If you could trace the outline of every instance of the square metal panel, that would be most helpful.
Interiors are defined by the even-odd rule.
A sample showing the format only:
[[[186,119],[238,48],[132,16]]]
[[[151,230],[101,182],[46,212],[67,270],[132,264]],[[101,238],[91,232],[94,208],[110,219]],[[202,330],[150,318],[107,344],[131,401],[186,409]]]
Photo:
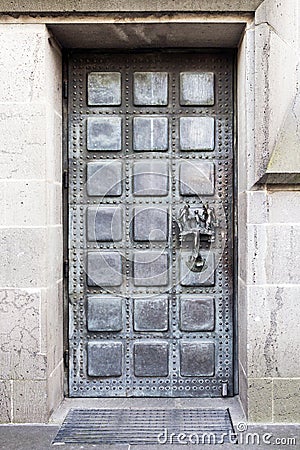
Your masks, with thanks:
[[[188,106],[189,105],[197,105],[210,106],[214,105],[214,72],[184,72],[180,74],[180,104]]]
[[[121,342],[107,341],[89,341],[87,347],[88,371],[88,376],[103,377],[117,377],[122,375],[122,369],[123,363],[122,359],[123,353],[123,346]]]
[[[133,236],[135,241],[168,241],[168,225],[169,217],[167,208],[158,207],[154,207],[145,206],[134,208],[133,227]]]
[[[93,241],[109,241],[113,242],[122,240],[123,234],[123,208],[119,206],[118,207],[110,206],[100,206],[96,207],[87,207],[87,236],[88,240]]]
[[[180,300],[180,329],[184,331],[213,331],[215,327],[215,303],[214,298],[210,297],[196,296],[183,297],[183,295]]]
[[[122,259],[120,253],[111,251],[104,252],[98,251],[90,251],[87,255],[87,281],[89,286],[101,286],[105,287],[114,286],[120,286],[123,280],[122,267]]]
[[[135,196],[164,196],[168,195],[169,185],[169,173],[168,164],[162,161],[158,161],[148,160],[149,161],[134,162],[133,167],[133,192]]]
[[[214,343],[198,341],[193,341],[189,342],[180,342],[180,372],[182,376],[188,376],[186,377],[197,376],[203,377],[208,376],[213,376],[215,372],[215,347]]]
[[[111,106],[116,105],[121,105],[121,73],[117,72],[92,72],[88,74],[88,84],[87,88],[88,92],[88,104],[92,106],[103,106],[107,105]]]
[[[134,72],[133,90],[134,100],[134,104],[140,106],[153,106],[168,105],[168,72]]]
[[[121,297],[115,297],[100,295],[95,296],[89,296],[87,303],[87,326],[89,331],[114,331],[114,332],[122,330],[123,326],[122,301]]]
[[[116,117],[112,116],[110,117],[95,117],[87,119],[87,149],[91,151],[120,151],[122,148],[122,117]]]
[[[89,162],[87,165],[87,192],[89,196],[121,196],[122,192],[122,162],[116,161],[99,161],[97,162]]]
[[[168,300],[167,296],[162,298],[138,298],[134,299],[134,331],[168,331],[168,316],[169,312],[168,307]]]
[[[210,162],[203,161],[191,162],[186,161],[181,163],[179,168],[180,194],[184,196],[197,195],[213,195],[215,191],[214,186],[215,182],[214,177],[214,163]]]
[[[178,120],[180,120],[180,149],[184,151],[198,151],[210,151],[214,150],[215,145],[214,141],[215,135],[215,122],[213,117],[182,117]]]
[[[136,151],[164,151],[168,150],[168,118],[164,117],[137,117],[133,119],[133,149]]]
[[[133,281],[135,286],[167,286],[169,278],[168,255],[167,253],[154,251],[143,251],[134,253],[133,271],[134,277]]]
[[[163,377],[168,375],[169,371],[169,346],[168,342],[161,341],[157,340],[158,341],[141,341],[134,344],[134,373],[136,377]]]

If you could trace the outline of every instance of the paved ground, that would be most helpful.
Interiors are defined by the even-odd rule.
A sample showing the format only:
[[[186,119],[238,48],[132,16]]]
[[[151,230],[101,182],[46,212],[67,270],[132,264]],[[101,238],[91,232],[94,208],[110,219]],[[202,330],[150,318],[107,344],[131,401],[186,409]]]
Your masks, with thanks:
[[[58,449],[71,450],[109,450],[113,449],[118,450],[175,450],[183,449],[192,450],[205,448],[211,450],[217,449],[230,450],[247,449],[251,450],[286,449],[300,449],[300,425],[286,425],[288,426],[276,425],[250,426],[246,432],[238,434],[241,441],[245,444],[201,445],[174,445],[130,446],[126,444],[122,445],[83,445],[79,444],[75,445],[51,445],[52,441],[60,427],[56,425],[5,425],[0,427],[0,450],[54,450]],[[255,437],[255,443],[252,442],[252,433],[257,433]],[[295,441],[286,441],[291,438]],[[257,439],[260,439],[259,444]]]
[[[242,449],[257,450],[280,449],[300,449],[300,425],[267,425],[253,426],[249,425],[245,432],[240,429],[246,426],[243,413],[237,398],[216,399],[100,399],[76,399],[65,399],[52,416],[49,425],[0,425],[0,450],[55,450],[61,448],[65,450],[159,450],[188,449],[186,450],[205,449],[235,450]],[[130,446],[126,444],[122,445],[51,445],[61,424],[70,408],[102,408],[106,409],[117,408],[160,409],[179,408],[229,408],[234,426],[237,433],[239,444],[211,445],[207,444],[193,445],[177,445],[173,443],[143,446],[138,445]]]

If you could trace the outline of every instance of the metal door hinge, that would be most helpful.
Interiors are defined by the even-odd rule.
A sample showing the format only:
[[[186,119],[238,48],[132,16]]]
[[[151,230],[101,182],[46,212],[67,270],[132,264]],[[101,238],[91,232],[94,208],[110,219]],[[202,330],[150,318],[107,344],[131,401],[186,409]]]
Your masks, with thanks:
[[[64,278],[68,278],[69,268],[69,262],[66,258],[66,260],[64,260],[63,265],[63,274]]]
[[[67,367],[68,369],[69,365],[69,350],[66,349],[64,352],[64,363],[65,367]]]
[[[69,81],[65,80],[63,82],[63,98],[66,99],[68,98],[68,82]]]
[[[228,384],[227,382],[223,382],[222,385],[222,397],[227,397],[228,395]]]
[[[64,188],[68,188],[69,173],[67,169],[63,171],[63,178],[62,183],[63,181],[63,186]]]

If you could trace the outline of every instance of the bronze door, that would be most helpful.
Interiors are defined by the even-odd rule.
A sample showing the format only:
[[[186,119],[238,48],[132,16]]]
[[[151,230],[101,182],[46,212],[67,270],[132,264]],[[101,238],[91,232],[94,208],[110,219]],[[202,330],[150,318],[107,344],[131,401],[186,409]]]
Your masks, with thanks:
[[[74,397],[133,396],[186,397],[215,397],[233,394],[233,87],[233,58],[231,54],[178,53],[173,52],[108,54],[73,52],[68,59],[69,83],[68,108],[69,150],[69,393]]]

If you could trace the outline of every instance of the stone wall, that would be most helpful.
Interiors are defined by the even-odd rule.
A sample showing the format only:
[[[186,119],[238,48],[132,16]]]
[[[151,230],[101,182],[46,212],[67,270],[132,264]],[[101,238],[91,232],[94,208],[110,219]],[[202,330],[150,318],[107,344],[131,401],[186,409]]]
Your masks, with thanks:
[[[239,54],[239,93],[238,98],[240,115],[239,128],[239,320],[240,345],[239,349],[240,395],[250,422],[300,422],[299,400],[300,396],[300,339],[297,331],[300,315],[299,295],[300,291],[300,200],[299,181],[300,167],[299,150],[300,139],[299,128],[300,118],[298,105],[300,101],[299,83],[300,77],[299,67],[300,43],[299,37],[300,5],[296,0],[279,1],[265,0],[256,12],[255,22],[246,32]]]
[[[0,142],[1,227],[0,250],[2,257],[0,276],[0,381],[1,396],[0,420],[6,422],[42,422],[48,419],[50,411],[58,405],[62,398],[63,365],[62,360],[62,269],[61,168],[61,57],[58,49],[50,46],[48,32],[45,25],[2,25],[0,27],[1,44],[0,53],[0,125],[1,129]]]

